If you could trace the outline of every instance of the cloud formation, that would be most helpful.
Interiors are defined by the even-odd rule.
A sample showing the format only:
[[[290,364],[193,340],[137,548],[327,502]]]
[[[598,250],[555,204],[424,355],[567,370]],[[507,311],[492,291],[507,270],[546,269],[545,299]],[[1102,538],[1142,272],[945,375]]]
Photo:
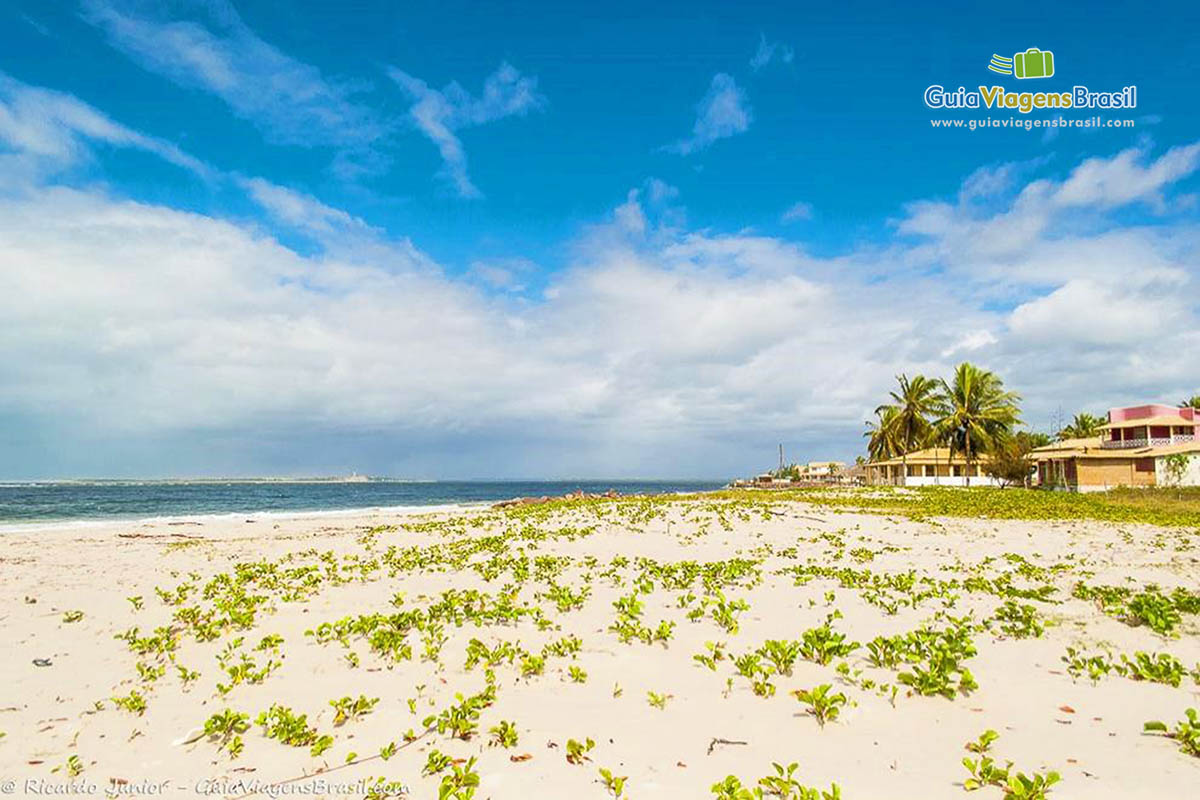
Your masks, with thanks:
[[[529,262],[519,257],[474,263],[462,278],[451,275],[413,245],[296,189],[253,176],[235,180],[272,223],[318,241],[316,252],[293,248],[259,222],[223,218],[115,196],[105,187],[69,185],[69,168],[115,147],[143,150],[186,167],[188,158],[72,99],[6,79],[0,86],[0,178],[22,175],[21,189],[0,195],[0,437],[41,436],[25,453],[30,473],[71,474],[98,452],[121,464],[138,452],[164,453],[175,470],[213,468],[203,455],[220,442],[250,472],[267,440],[302,472],[332,469],[323,443],[363,437],[378,451],[348,466],[370,471],[452,475],[728,475],[742,471],[782,438],[816,458],[850,457],[859,451],[861,426],[899,371],[944,375],[963,357],[997,371],[1025,397],[1025,417],[1036,427],[1058,407],[1096,412],[1108,405],[1182,397],[1200,390],[1188,354],[1200,350],[1200,317],[1195,290],[1200,271],[1200,225],[1175,209],[1180,183],[1197,173],[1196,143],[1157,153],[1144,147],[1084,160],[1059,175],[1029,179],[1026,165],[999,164],[967,176],[949,199],[914,201],[896,222],[890,240],[816,257],[799,241],[747,231],[724,232],[687,226],[679,190],[655,178],[629,190],[603,218],[566,245],[570,263],[533,292],[522,285]],[[447,120],[486,120],[522,104],[507,86],[457,103]],[[1153,222],[1130,224],[1129,208],[1152,209]]]
[[[222,0],[190,4],[196,13],[184,20],[120,0],[84,0],[84,18],[105,32],[111,45],[151,72],[155,72],[184,87],[199,89],[221,98],[237,116],[252,123],[273,143],[306,147],[321,145],[343,149],[343,163],[369,160],[363,152],[387,133],[387,125],[371,107],[355,99],[363,84],[335,80],[322,74],[318,68],[296,59],[260,38],[245,24],[232,6]]]
[[[25,84],[0,71],[0,140],[6,147],[0,153],[0,170],[11,180],[19,177],[26,180],[42,175],[68,169],[90,159],[94,148],[99,145],[140,150],[153,154],[168,162],[202,176],[210,174],[207,166],[169,142],[139,133],[114,121],[100,111],[70,95]]]
[[[760,34],[759,44],[749,63],[753,71],[757,72],[774,61],[790,65],[794,59],[794,52],[791,47],[778,42],[769,42],[764,34]]]
[[[811,219],[813,214],[813,208],[810,203],[799,201],[790,206],[781,216],[781,221],[785,223]]]
[[[444,163],[443,176],[460,197],[477,198],[483,195],[469,178],[466,153],[457,134],[459,130],[478,126],[512,116],[522,116],[545,107],[547,100],[537,91],[537,78],[523,75],[509,63],[503,63],[485,79],[482,94],[476,99],[454,80],[441,90],[432,89],[423,81],[397,68],[388,69],[388,73],[412,100],[409,116],[413,124],[437,146]]]
[[[752,112],[745,92],[737,85],[732,76],[725,73],[718,73],[713,78],[708,92],[696,107],[697,115],[691,136],[668,146],[666,150],[685,156],[704,149],[719,140],[743,133],[748,130],[752,120]]]

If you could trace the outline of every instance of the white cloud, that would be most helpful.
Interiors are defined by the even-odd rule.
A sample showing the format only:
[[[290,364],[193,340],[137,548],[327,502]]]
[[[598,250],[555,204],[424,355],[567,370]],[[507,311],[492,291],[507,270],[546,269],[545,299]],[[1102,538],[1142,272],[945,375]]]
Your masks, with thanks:
[[[115,122],[98,110],[70,95],[25,84],[0,71],[0,138],[9,153],[0,155],[0,163],[11,179],[19,175],[26,179],[71,168],[90,159],[96,145],[142,150],[203,177],[211,173],[202,163],[168,142],[139,133]]]
[[[473,261],[470,267],[469,275],[496,290],[514,293],[524,292],[527,286],[521,281],[537,272],[537,264],[529,259],[518,257]]]
[[[974,352],[998,342],[997,338],[989,330],[977,330],[965,334],[953,344],[941,351],[940,356],[944,358],[949,358],[958,354]]]
[[[1085,278],[1072,279],[1050,293],[1018,306],[1011,315],[1009,324],[1013,334],[1032,345],[1042,341],[1050,347],[1075,347],[1104,346],[1138,348],[1153,348],[1157,339],[1168,338],[1181,322],[1187,322],[1190,315],[1188,305],[1177,295],[1189,282],[1182,275],[1178,280],[1147,287],[1113,281],[1108,284]]]
[[[1058,187],[1052,198],[1056,205],[1065,207],[1084,206],[1111,208],[1139,201],[1158,208],[1163,206],[1162,189],[1193,173],[1200,164],[1200,141],[1186,146],[1174,147],[1150,163],[1146,163],[1147,151],[1141,148],[1129,148],[1110,158],[1089,158],[1074,169],[1068,179]]]
[[[339,209],[333,208],[304,193],[274,184],[262,178],[242,178],[236,180],[248,194],[275,219],[293,228],[320,236],[326,236],[338,233],[368,234],[373,230],[362,220]]]
[[[498,69],[486,78],[481,97],[475,98],[459,84],[453,81],[441,90],[432,89],[423,81],[395,68],[389,69],[389,75],[414,101],[409,113],[411,120],[438,148],[444,163],[446,178],[460,196],[468,198],[480,197],[481,193],[468,176],[466,153],[456,132],[462,129],[481,125],[511,116],[521,116],[544,107],[547,101],[537,90],[536,77],[524,76],[510,64],[502,63]]]
[[[795,54],[791,47],[777,42],[769,42],[764,34],[760,34],[759,44],[749,63],[753,71],[757,72],[775,60],[788,64],[792,63]]]
[[[261,39],[243,22],[231,4],[218,0],[193,6],[200,12],[197,19],[172,19],[120,0],[84,0],[84,18],[105,31],[111,44],[150,71],[156,72],[183,86],[202,89],[222,99],[236,115],[255,124],[271,142],[298,146],[328,145],[353,149],[367,148],[386,133],[386,126],[371,108],[353,99],[360,86],[332,80],[312,65],[301,62]]]
[[[752,119],[752,112],[745,92],[739,87],[731,76],[725,73],[718,73],[713,78],[708,92],[696,107],[697,117],[691,136],[668,146],[666,150],[682,155],[687,155],[705,149],[717,140],[743,133],[748,129]]]
[[[784,211],[781,217],[781,221],[785,223],[803,220],[810,220],[813,215],[813,208],[811,204],[806,202],[801,201],[795,203]]]
[[[390,452],[452,453],[424,463],[429,471],[464,475],[729,473],[742,471],[781,438],[818,457],[852,456],[861,448],[861,423],[901,371],[943,375],[962,357],[996,370],[1026,398],[1027,419],[1043,420],[1056,405],[1176,399],[1195,384],[1194,368],[1185,356],[1200,349],[1200,317],[1195,299],[1200,231],[1194,220],[1164,217],[1152,226],[1131,226],[1106,213],[1108,192],[1091,189],[1086,225],[1075,225],[1076,201],[1054,201],[1079,170],[1060,181],[968,176],[958,194],[964,201],[913,204],[892,243],[858,246],[837,257],[815,256],[783,237],[687,228],[675,188],[653,178],[632,189],[601,223],[564,247],[569,262],[537,296],[525,290],[534,269],[523,258],[476,259],[463,277],[450,276],[415,247],[303,192],[256,177],[237,180],[274,220],[321,242],[317,254],[292,249],[257,226],[115,197],[103,189],[63,187],[45,172],[25,191],[0,197],[0,419],[52,421],[37,452],[78,459],[143,443],[175,469],[189,469],[164,442],[180,437],[245,442],[246,452],[259,451],[266,431],[288,445],[292,464],[322,466],[315,436],[342,441],[355,430]],[[54,163],[69,163],[90,142],[139,147],[136,134],[84,116],[65,140],[46,145]],[[5,141],[44,144],[30,120],[59,119],[7,101]],[[1187,170],[1145,155],[1134,161],[1145,172],[1161,171],[1127,202],[1168,192]],[[1036,210],[1051,211],[1041,226],[1020,224]],[[1094,174],[1119,169],[1100,160],[1087,162]],[[998,246],[1002,230],[1019,239],[1019,246]],[[492,114],[463,108],[473,120]]]

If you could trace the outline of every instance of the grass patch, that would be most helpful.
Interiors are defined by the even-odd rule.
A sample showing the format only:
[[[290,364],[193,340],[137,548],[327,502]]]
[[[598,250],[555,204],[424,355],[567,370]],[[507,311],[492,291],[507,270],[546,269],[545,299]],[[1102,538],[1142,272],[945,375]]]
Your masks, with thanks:
[[[1200,527],[1200,487],[1174,488],[1116,489],[1107,492],[1083,493],[1020,489],[922,487],[902,490],[889,487],[870,487],[861,489],[808,489],[774,492],[771,496],[779,500],[791,500],[878,513],[894,513],[916,518],[935,517],[961,517],[1033,520],[1091,520],[1113,522],[1144,523],[1175,527]],[[735,499],[738,493],[729,492],[729,499]]]

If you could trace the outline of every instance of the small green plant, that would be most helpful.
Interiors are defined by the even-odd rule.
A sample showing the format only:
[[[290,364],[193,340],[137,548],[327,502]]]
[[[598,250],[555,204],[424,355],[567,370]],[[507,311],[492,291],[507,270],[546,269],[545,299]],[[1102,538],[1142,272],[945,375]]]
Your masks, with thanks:
[[[490,738],[489,744],[506,748],[510,748],[515,747],[518,743],[518,732],[514,723],[509,721],[502,721],[497,725],[489,728]]]
[[[429,776],[440,774],[453,763],[453,759],[437,750],[433,749],[428,753],[426,763],[422,770],[422,775]]]
[[[480,784],[479,774],[475,771],[476,757],[471,757],[465,764],[461,765],[454,763],[450,764],[451,773],[443,775],[438,792],[438,800],[471,800]]]
[[[200,677],[200,673],[195,670],[191,670],[180,664],[175,664],[180,681],[186,686],[187,686],[195,681]]]
[[[586,754],[591,751],[595,746],[595,742],[589,737],[582,743],[574,739],[568,739],[566,746],[566,758],[567,762],[575,765],[579,765],[591,758]]]
[[[69,777],[76,777],[83,772],[84,766],[78,755],[74,754],[68,757],[66,763],[51,770],[52,773],[56,773],[63,769]]]
[[[998,767],[993,759],[985,755],[977,760],[965,757],[961,761],[971,777],[964,780],[964,790],[973,791],[986,786],[1004,786],[1008,781],[1011,762],[1005,767]]]
[[[648,691],[647,695],[649,705],[660,710],[665,710],[668,701],[673,695],[657,693],[653,691]]]
[[[742,784],[739,778],[731,774],[723,780],[711,786],[711,792],[715,800],[760,800],[762,795],[761,790],[753,791]]]
[[[80,610],[72,610],[64,613],[62,619],[63,623],[75,623],[81,621],[84,617],[84,612]]]
[[[330,706],[334,708],[335,714],[333,725],[339,726],[350,720],[356,720],[372,711],[375,705],[379,702],[379,698],[368,699],[365,695],[360,695],[356,700],[348,696],[338,699],[329,701]]]
[[[111,699],[116,706],[139,716],[143,714],[147,706],[144,696],[138,690],[134,689],[126,696],[113,696]]]
[[[800,654],[806,659],[822,665],[828,665],[833,659],[847,656],[860,646],[858,642],[846,642],[846,635],[835,631],[830,627],[828,619],[822,626],[804,631],[799,647]]]
[[[1036,638],[1043,635],[1045,627],[1035,606],[1028,604],[1019,604],[1015,600],[1009,599],[999,607],[993,616],[988,622],[989,627],[993,626],[999,629],[1004,635],[1014,638]]]
[[[587,672],[575,665],[568,666],[568,676],[571,681],[577,683],[585,683],[588,677]]]
[[[776,774],[760,778],[758,783],[761,788],[761,794],[779,798],[803,800],[809,791],[793,776],[799,765],[795,762],[790,763],[786,768],[781,764],[773,762],[772,766]],[[811,795],[815,797],[815,791]]]
[[[466,741],[478,730],[478,720],[483,708],[490,706],[494,698],[494,684],[483,692],[466,698],[460,693],[455,695],[457,702],[437,714],[426,717],[422,723],[424,727],[436,729],[440,735],[448,733],[455,737]]]
[[[1128,601],[1129,620],[1134,624],[1144,624],[1161,635],[1170,635],[1183,619],[1172,598],[1153,590],[1147,590],[1136,595]]]
[[[1179,686],[1183,678],[1187,673],[1187,669],[1179,660],[1167,653],[1159,653],[1152,655],[1138,650],[1132,659],[1122,653],[1122,663],[1126,675],[1135,680],[1143,680],[1165,684],[1175,687]]]
[[[530,677],[543,674],[545,667],[545,657],[533,654],[528,654],[523,657],[521,665],[521,672],[523,677]]]
[[[802,643],[797,641],[779,640],[767,640],[757,652],[767,661],[771,663],[778,675],[791,676],[793,665],[801,653]]]
[[[1067,672],[1073,677],[1079,677],[1085,674],[1094,682],[1107,675],[1113,670],[1114,666],[1112,659],[1103,655],[1085,655],[1073,646],[1068,646],[1066,654],[1061,660],[1067,664]]]
[[[1037,773],[1027,776],[1023,773],[1013,774],[1010,769],[1005,788],[1005,800],[1044,800],[1050,792],[1050,788],[1061,780],[1061,776],[1055,771],[1050,771],[1044,775]]]
[[[1175,729],[1171,730],[1162,721],[1149,721],[1144,724],[1144,733],[1159,733],[1176,741],[1181,751],[1196,757],[1200,757],[1200,715],[1195,708],[1190,708],[1185,711],[1185,718],[1177,723]]]
[[[133,610],[138,611],[142,609],[144,604],[144,598],[140,595],[132,596],[126,598],[128,602],[132,605]]]
[[[717,670],[717,663],[723,660],[727,657],[724,651],[724,643],[705,642],[706,652],[693,655],[693,660],[699,663],[713,671]]]
[[[619,800],[624,797],[625,782],[627,781],[627,776],[617,776],[610,770],[606,768],[600,768],[599,771],[601,781],[607,791],[615,800]]]
[[[135,664],[135,668],[141,680],[146,683],[152,683],[165,674],[167,665],[153,666],[140,661]]]
[[[719,589],[714,597],[704,597],[701,603],[706,606],[711,606],[711,619],[730,634],[736,634],[739,629],[738,619],[743,611],[749,609],[749,605],[744,599],[728,600]]]
[[[832,684],[822,684],[810,690],[795,690],[791,693],[798,701],[808,706],[808,713],[812,714],[822,728],[827,721],[836,720],[842,707],[846,705],[848,700],[845,694],[838,692],[832,692]]]
[[[965,749],[976,754],[983,754],[989,751],[991,744],[999,738],[999,734],[995,730],[989,729],[983,732],[975,741],[969,742],[965,745]]]
[[[273,704],[269,709],[260,713],[256,720],[256,724],[262,727],[266,736],[293,747],[309,747],[313,756],[319,756],[333,745],[333,737],[328,735],[319,735],[316,729],[308,726],[306,714],[297,715],[288,707]]]
[[[227,750],[231,758],[236,759],[243,749],[243,743],[241,735],[250,729],[250,722],[249,715],[226,708],[223,712],[215,713],[206,720],[204,727],[204,735],[217,744],[219,750]]]

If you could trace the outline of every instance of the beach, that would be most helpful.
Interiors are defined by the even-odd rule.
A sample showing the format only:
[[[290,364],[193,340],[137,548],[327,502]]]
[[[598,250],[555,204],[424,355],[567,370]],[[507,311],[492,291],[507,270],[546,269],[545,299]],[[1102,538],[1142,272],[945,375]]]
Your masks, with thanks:
[[[1013,775],[1060,774],[1054,798],[1185,797],[1200,782],[1200,762],[1168,738],[1142,732],[1147,720],[1174,724],[1200,702],[1200,619],[1186,600],[1200,583],[1200,534],[1195,527],[1079,519],[988,519],[903,513],[779,494],[727,494],[557,502],[516,507],[240,516],[56,526],[0,534],[0,632],[6,657],[0,667],[0,776],[15,795],[70,790],[170,796],[436,796],[447,781],[457,797],[491,798],[612,797],[649,798],[722,797],[711,788],[731,776],[749,789],[796,761],[795,782],[847,798],[947,798],[963,796],[967,758],[991,757]],[[1169,625],[1136,616],[1143,593],[1184,599]],[[1167,654],[1184,666],[1181,674],[1123,668],[1139,654]],[[792,693],[825,686],[838,700],[815,704]],[[989,729],[999,734],[981,755],[965,748]],[[985,785],[977,796],[1003,796],[999,786]],[[1089,675],[1086,657],[1111,667]]]

